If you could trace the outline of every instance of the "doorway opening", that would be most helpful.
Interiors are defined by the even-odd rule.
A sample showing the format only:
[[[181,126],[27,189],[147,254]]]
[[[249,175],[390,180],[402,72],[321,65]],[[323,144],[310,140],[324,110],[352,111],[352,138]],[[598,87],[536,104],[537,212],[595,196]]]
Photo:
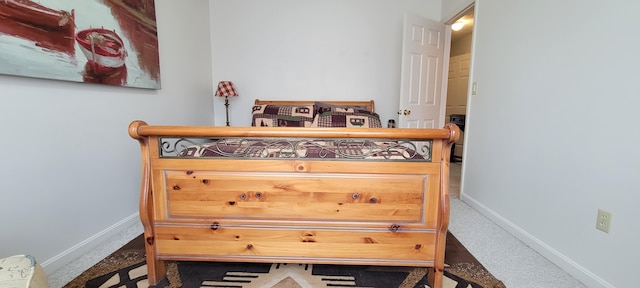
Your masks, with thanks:
[[[457,142],[453,144],[450,162],[454,163],[463,161],[464,143],[464,132],[466,124],[466,118],[469,86],[470,84],[470,69],[472,46],[472,38],[474,22],[474,5],[472,4],[446,23],[452,27],[451,35],[450,52],[445,113],[445,121],[458,125],[462,131],[461,136]]]
[[[452,25],[449,59],[449,65],[445,111],[445,121],[454,123],[460,127],[462,132],[460,137],[452,147],[450,162],[450,168],[449,191],[451,196],[458,198],[462,195],[463,166],[464,152],[464,132],[468,122],[469,117],[466,117],[469,97],[470,73],[473,34],[475,18],[475,3],[473,3],[444,24]],[[454,30],[453,24],[457,22],[463,24],[462,28]]]

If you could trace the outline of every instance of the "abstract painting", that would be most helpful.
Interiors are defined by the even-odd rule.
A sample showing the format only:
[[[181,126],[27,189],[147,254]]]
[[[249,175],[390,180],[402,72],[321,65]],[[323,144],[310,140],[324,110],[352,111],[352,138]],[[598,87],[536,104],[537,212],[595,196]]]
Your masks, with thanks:
[[[0,74],[69,81],[151,89],[160,89],[160,71],[155,6],[154,0],[0,0]]]

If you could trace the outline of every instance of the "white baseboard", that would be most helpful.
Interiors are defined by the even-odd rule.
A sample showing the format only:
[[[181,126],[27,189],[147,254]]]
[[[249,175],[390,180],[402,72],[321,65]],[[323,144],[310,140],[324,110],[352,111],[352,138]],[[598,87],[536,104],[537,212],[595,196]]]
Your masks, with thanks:
[[[589,287],[596,288],[615,288],[614,286],[593,273],[558,251],[500,215],[472,197],[463,193],[459,196],[461,200],[476,210],[521,241],[550,261]]]
[[[45,261],[41,262],[41,265],[47,274],[50,275],[73,262],[89,254],[98,253],[92,258],[99,257],[96,261],[99,261],[110,254],[129,241],[142,233],[142,230],[139,218],[139,214],[137,212],[118,222],[83,241],[73,246],[59,254]],[[113,243],[114,248],[98,249],[101,251],[94,251],[99,246],[107,243]],[[88,265],[85,269],[98,262],[90,260],[84,259],[83,264]],[[117,235],[123,233],[123,235]]]

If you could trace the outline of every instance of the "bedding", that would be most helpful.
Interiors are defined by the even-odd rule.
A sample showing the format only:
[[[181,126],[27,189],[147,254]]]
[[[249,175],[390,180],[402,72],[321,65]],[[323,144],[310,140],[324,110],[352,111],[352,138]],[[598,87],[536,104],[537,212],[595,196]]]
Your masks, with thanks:
[[[276,109],[259,109],[262,119],[271,119],[272,127],[153,126],[138,120],[129,124],[129,135],[139,142],[141,150],[140,218],[143,225],[149,284],[154,286],[166,275],[165,260],[201,261],[406,266],[429,267],[431,287],[441,287],[444,267],[445,242],[449,218],[448,179],[451,144],[458,139],[460,131],[453,123],[437,129],[330,127],[282,127],[297,121],[309,122],[309,113],[314,113],[313,118],[328,112],[312,109],[299,111],[306,119],[280,122],[264,116]],[[256,105],[301,107],[315,105],[315,101],[257,101]],[[366,110],[352,109],[374,113],[372,101],[334,102],[329,104],[340,106],[367,106]],[[295,111],[278,107],[275,117],[281,112]]]
[[[262,105],[254,105],[252,112],[252,126],[269,127],[310,127],[317,113],[315,105],[274,105],[264,104]]]
[[[357,128],[381,128],[381,122],[378,114],[361,110],[347,109],[336,108],[338,109],[323,112],[315,116],[314,121],[311,125],[311,127],[334,127]]]
[[[382,127],[379,115],[367,109],[367,106],[355,105],[337,105],[321,102],[316,102],[317,112],[311,127],[337,127],[360,128],[380,128]]]
[[[315,102],[315,105],[319,114],[324,113],[322,112],[334,111],[337,109],[344,110],[348,110],[344,112],[352,112],[363,111],[372,112],[367,105],[350,105],[346,104],[338,105],[325,102]],[[352,111],[347,111],[350,110]]]
[[[354,105],[353,102],[332,102],[340,104],[334,104],[327,102],[319,102],[307,103],[296,105],[278,103],[276,104],[261,104],[257,101],[252,109],[252,117],[251,126],[268,127],[338,127],[361,128],[381,128],[381,122],[378,114],[372,112],[373,106],[369,101],[362,105]]]

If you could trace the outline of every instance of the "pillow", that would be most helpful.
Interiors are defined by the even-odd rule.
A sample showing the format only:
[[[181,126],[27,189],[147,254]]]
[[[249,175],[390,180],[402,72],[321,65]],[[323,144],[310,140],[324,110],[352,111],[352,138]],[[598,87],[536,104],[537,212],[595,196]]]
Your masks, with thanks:
[[[338,109],[343,110],[343,112],[347,112],[348,111],[352,112],[363,111],[368,111],[368,106],[364,106],[352,105],[353,106],[338,105],[322,102],[315,102],[315,104],[318,108],[318,114],[319,114],[330,111],[334,111]]]
[[[276,127],[310,127],[314,119],[316,112],[316,105],[254,105],[252,112],[252,121],[251,126]]]
[[[381,128],[381,122],[378,114],[362,110],[357,110],[353,108],[343,109],[345,108],[337,108],[332,111],[328,111],[317,115],[311,127],[334,127],[357,128]]]

